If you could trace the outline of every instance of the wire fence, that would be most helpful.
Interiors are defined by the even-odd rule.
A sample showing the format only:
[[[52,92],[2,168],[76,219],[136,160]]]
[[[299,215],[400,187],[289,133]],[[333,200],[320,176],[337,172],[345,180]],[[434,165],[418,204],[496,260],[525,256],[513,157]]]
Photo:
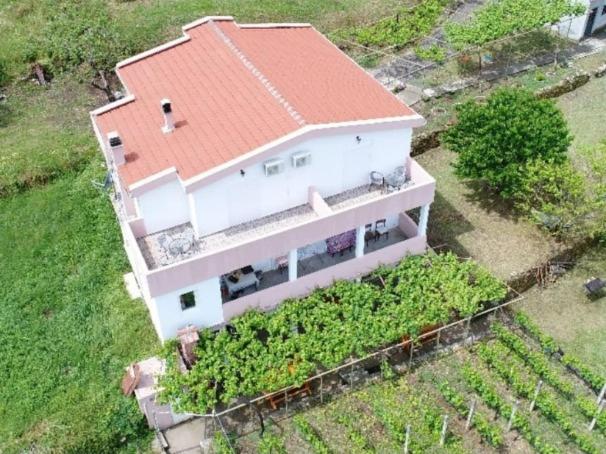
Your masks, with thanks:
[[[212,438],[215,433],[221,432],[227,443],[231,445],[231,440],[257,432],[263,432],[267,423],[277,423],[315,405],[320,405],[342,394],[347,393],[381,379],[386,368],[399,375],[409,372],[419,364],[428,360],[439,354],[446,352],[463,345],[469,345],[487,335],[492,321],[498,316],[502,316],[504,308],[519,301],[524,297],[510,288],[510,299],[503,303],[486,309],[472,316],[425,330],[418,336],[411,339],[404,335],[401,341],[375,351],[361,358],[352,358],[347,362],[337,367],[320,372],[309,378],[300,386],[292,386],[248,400],[242,400],[227,408],[216,410],[209,414],[192,416],[205,419],[206,438]]]

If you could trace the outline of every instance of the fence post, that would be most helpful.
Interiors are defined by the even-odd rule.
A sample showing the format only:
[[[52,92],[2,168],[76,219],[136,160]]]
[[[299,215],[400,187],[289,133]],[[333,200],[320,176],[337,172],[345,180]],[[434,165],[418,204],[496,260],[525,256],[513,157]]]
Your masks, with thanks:
[[[535,404],[541,389],[543,382],[542,380],[539,380],[535,389],[534,395],[530,405],[529,411],[532,412],[534,408]]]
[[[440,327],[437,334],[436,339],[436,347],[439,348],[440,346],[440,339],[442,328],[443,327]]]
[[[322,404],[323,402],[323,375],[321,375],[320,378],[320,400]]]
[[[596,423],[599,416],[603,410],[606,403],[606,401],[602,400],[598,408],[598,410],[595,416],[592,420],[589,426],[589,431],[592,431],[594,428]]]
[[[510,431],[513,425],[514,420],[517,409],[519,402],[517,399],[513,404],[512,406],[512,410],[510,416],[507,427],[507,431]]]
[[[287,415],[288,413],[288,391],[286,390],[284,391],[285,401],[285,411]]]
[[[603,399],[605,394],[606,394],[606,384],[605,382],[601,390],[597,399],[596,404],[598,404],[599,405]]]
[[[408,454],[409,448],[410,434],[411,428],[410,424],[407,424],[406,427],[405,441],[404,448],[404,454]]]
[[[410,347],[409,362],[409,372],[411,368],[412,367],[412,363],[414,348],[414,342],[412,338],[411,338],[409,342]]]
[[[466,430],[469,430],[472,424],[472,420],[475,410],[476,405],[476,401],[477,400],[473,399],[469,410],[467,419],[466,424]]]
[[[443,418],[443,422],[440,440],[440,445],[443,446],[444,446],[445,442],[447,429],[448,423],[448,416],[446,413]]]
[[[470,316],[467,320],[466,325],[465,339],[465,343],[467,343],[469,338],[470,330],[471,317]]]

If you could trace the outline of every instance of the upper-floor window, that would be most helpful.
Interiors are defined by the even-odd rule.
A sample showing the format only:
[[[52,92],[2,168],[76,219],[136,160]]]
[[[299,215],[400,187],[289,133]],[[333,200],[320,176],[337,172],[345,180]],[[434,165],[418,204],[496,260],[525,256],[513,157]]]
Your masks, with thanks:
[[[272,159],[274,160],[266,161],[264,164],[265,175],[267,176],[271,176],[276,175],[280,173],[284,170],[284,164],[283,160],[279,159]]]
[[[195,307],[196,302],[195,299],[195,295],[193,291],[180,295],[180,299],[181,309],[184,310]]]
[[[303,151],[305,152],[299,152],[292,155],[292,163],[293,167],[297,168],[306,166],[310,164],[311,164],[311,153],[309,152]]]

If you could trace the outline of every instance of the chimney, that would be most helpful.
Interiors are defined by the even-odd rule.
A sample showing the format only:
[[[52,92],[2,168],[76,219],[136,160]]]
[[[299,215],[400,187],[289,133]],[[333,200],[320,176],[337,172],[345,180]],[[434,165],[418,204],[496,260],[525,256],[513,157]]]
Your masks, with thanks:
[[[161,100],[161,104],[165,122],[164,126],[162,127],[162,131],[166,134],[172,132],[175,128],[173,119],[171,103],[169,99],[165,98]]]
[[[125,159],[124,148],[119,134],[115,131],[112,132],[108,133],[107,137],[108,137],[110,151],[111,157],[117,167],[125,163]]]

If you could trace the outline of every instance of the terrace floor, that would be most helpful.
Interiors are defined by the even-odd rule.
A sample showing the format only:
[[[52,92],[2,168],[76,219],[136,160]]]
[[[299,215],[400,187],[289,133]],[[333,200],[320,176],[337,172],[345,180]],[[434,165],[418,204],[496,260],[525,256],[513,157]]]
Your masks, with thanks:
[[[184,224],[139,238],[137,241],[148,266],[151,269],[175,263],[202,253],[262,236],[274,231],[294,226],[318,217],[316,213],[310,205],[306,204],[236,225],[212,234],[196,239],[193,226],[189,223]]]
[[[298,261],[298,278],[355,258],[355,251],[353,247],[351,250],[346,250],[333,256],[327,253],[318,254],[302,260]],[[284,283],[288,281],[288,268],[281,270],[272,270],[263,273],[260,282],[259,288],[250,287],[240,292],[238,297],[244,296],[262,290]],[[364,251],[366,254],[406,240],[409,238],[398,228],[389,230],[389,237],[384,236],[375,241],[373,240],[369,241]],[[223,302],[232,301],[237,298],[230,298],[225,294]]]

